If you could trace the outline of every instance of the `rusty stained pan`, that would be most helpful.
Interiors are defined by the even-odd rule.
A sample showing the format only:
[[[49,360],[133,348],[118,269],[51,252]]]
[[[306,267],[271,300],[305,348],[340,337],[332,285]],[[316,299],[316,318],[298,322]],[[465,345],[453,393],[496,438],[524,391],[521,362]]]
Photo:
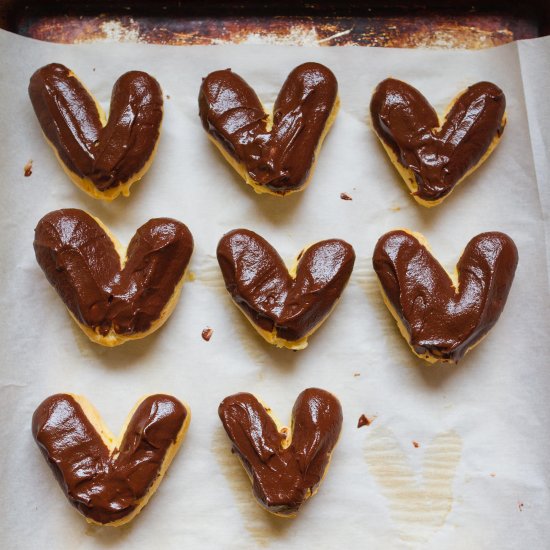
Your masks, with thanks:
[[[238,3],[204,0],[200,3],[169,0],[162,2],[146,1],[76,2],[57,0],[48,2],[0,0],[0,26],[22,35],[42,40],[65,43],[101,41],[118,41],[181,45],[208,45],[224,43],[266,43],[304,45],[356,45],[398,47],[480,48],[499,45],[519,39],[536,37],[546,33],[547,0],[524,0],[521,6],[508,0],[437,1],[425,8],[425,3],[388,1],[382,2],[357,1],[347,2],[284,2],[244,0]]]
[[[494,15],[490,16],[469,15],[451,18],[439,15],[416,15],[405,18],[396,16],[367,18],[339,17],[248,17],[220,18],[206,17],[201,19],[102,15],[98,16],[62,16],[30,18],[21,22],[19,33],[36,39],[66,43],[101,41],[124,41],[179,45],[205,45],[225,43],[266,43],[304,45],[354,45],[402,47],[480,48],[500,45],[514,40],[538,36],[538,26],[535,20]]]

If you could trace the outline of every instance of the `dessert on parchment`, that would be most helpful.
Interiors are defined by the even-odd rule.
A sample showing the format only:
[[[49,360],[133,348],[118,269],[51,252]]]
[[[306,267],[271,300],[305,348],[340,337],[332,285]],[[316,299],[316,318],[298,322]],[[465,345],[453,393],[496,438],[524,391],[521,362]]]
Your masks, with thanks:
[[[284,517],[294,517],[304,502],[316,493],[328,469],[332,454],[340,435],[343,417],[340,403],[334,395],[322,389],[310,388],[303,391],[296,399],[289,428],[282,427],[269,409],[250,393],[239,393],[225,398],[219,406],[218,412],[224,428],[232,444],[232,450],[237,456],[251,479],[254,495],[261,506],[269,512]]]
[[[44,135],[70,179],[80,188],[92,197],[109,201],[120,195],[129,196],[131,185],[142,178],[151,166],[157,147],[163,114],[163,96],[159,83],[149,74],[139,71],[130,71],[121,76],[113,87],[108,121],[99,104],[71,70],[59,63],[52,63],[37,70],[31,77],[28,90],[31,101]]]
[[[147,503],[157,488],[183,440],[191,418],[190,408],[174,397],[160,394],[150,395],[141,398],[129,415],[118,437],[113,436],[92,404],[83,396],[63,393],[50,396],[39,405],[32,418],[32,434],[43,455],[56,477],[69,502],[91,523],[100,525],[119,526],[131,521]]]
[[[248,229],[236,229],[223,236],[217,247],[217,257],[226,287],[234,302],[261,336],[270,344],[296,350],[305,348],[308,344],[308,339],[327,318],[340,298],[352,272],[355,260],[355,253],[351,245],[341,239],[332,239],[318,242],[307,247],[300,252],[293,267],[289,270],[275,249],[262,237]]]
[[[476,170],[489,156],[500,141],[506,122],[506,102],[504,92],[491,82],[479,82],[470,86],[453,99],[442,121],[427,99],[416,89],[407,83],[389,77],[378,85],[371,98],[370,111],[373,128],[393,164],[409,188],[414,199],[423,206],[432,207],[443,201],[460,182]]]
[[[178,300],[193,249],[193,238],[187,227],[179,221],[168,218],[151,219],[138,229],[126,250],[100,221],[86,212],[78,209],[63,209],[48,213],[39,221],[35,230],[34,248],[37,261],[50,283],[56,290],[72,317],[91,340],[105,346],[113,347],[132,339],[143,338],[161,327],[171,314]]]
[[[453,275],[449,275],[433,256],[424,237],[420,234],[404,230],[395,230],[387,233],[378,240],[373,253],[373,265],[378,277],[384,301],[395,319],[402,334],[415,354],[429,362],[457,362],[484,338],[497,321],[504,308],[513,281],[518,259],[518,251],[512,239],[504,233],[490,232],[480,234],[471,239],[464,250]]]
[[[309,62],[296,67],[289,75],[280,91],[271,113],[267,113],[255,92],[240,76],[228,69],[213,72],[203,79],[199,95],[199,113],[203,126],[211,140],[229,163],[256,192],[282,196],[304,189],[310,181],[321,146],[336,116],[339,106],[337,79],[328,68],[318,63]]]

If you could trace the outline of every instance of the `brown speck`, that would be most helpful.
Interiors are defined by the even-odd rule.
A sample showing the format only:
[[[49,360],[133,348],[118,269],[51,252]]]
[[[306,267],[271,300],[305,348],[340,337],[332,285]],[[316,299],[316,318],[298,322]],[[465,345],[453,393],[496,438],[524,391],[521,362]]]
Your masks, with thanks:
[[[490,476],[494,478],[495,476],[496,478],[496,473],[493,472],[489,474]]]
[[[357,372],[352,375],[355,377],[359,377],[360,375],[361,374]]]
[[[351,196],[344,192],[340,194],[340,198],[343,200],[349,201],[353,200]]]
[[[357,426],[357,428],[360,428],[364,426],[368,426],[373,422],[374,418],[370,419],[365,415],[363,413],[359,418]]]
[[[417,441],[413,440],[412,443],[415,448],[419,448],[420,446],[420,445]]]
[[[202,335],[201,333],[203,339],[208,342],[211,338],[214,330],[209,327],[208,327],[204,329],[203,328]]]
[[[397,212],[401,210],[401,207],[399,206],[392,206],[394,207],[390,207],[390,211],[395,212]]]
[[[24,176],[27,177],[31,176],[32,175],[32,171],[33,163],[32,159],[25,164],[24,169]]]
[[[522,512],[524,507],[524,503],[520,501],[518,501],[518,509],[521,513]]]
[[[92,70],[93,70],[94,73],[96,70],[95,66]]]
[[[169,101],[171,97],[168,93],[166,96],[167,101],[168,99]]]

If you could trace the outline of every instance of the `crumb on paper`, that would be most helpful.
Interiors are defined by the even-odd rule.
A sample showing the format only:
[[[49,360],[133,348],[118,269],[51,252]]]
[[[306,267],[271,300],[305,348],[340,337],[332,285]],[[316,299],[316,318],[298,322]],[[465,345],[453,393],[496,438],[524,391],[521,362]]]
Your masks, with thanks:
[[[213,333],[213,329],[209,327],[208,327],[204,329],[203,330],[201,335],[203,339],[204,340],[208,342],[211,338]]]
[[[420,446],[419,442],[418,442],[415,440],[413,440],[412,443],[415,448],[419,448]]]
[[[522,501],[518,501],[518,509],[521,513],[523,511],[524,507],[524,503]]]
[[[191,282],[195,281],[196,280],[196,276],[194,272],[190,271],[189,271],[187,275],[187,280]]]
[[[359,374],[361,373],[357,372],[353,374],[354,377],[358,377],[361,375]]]
[[[168,93],[166,96],[167,101],[168,99],[169,101],[171,97]]]
[[[92,70],[94,73],[96,70],[95,66]]]
[[[492,472],[489,474],[489,475],[494,478],[495,476],[496,478],[496,473]]]
[[[27,177],[31,176],[32,174],[33,160],[31,159],[25,164],[24,169],[24,176]]]
[[[364,413],[358,418],[357,428],[360,428],[364,426],[370,426],[370,424],[374,421],[375,417],[370,417],[372,418],[367,417]]]
[[[342,192],[340,195],[340,198],[343,200],[349,201],[353,200],[351,196],[346,193]]]
[[[397,212],[401,210],[401,207],[398,205],[394,206],[393,206],[388,209],[393,212]]]

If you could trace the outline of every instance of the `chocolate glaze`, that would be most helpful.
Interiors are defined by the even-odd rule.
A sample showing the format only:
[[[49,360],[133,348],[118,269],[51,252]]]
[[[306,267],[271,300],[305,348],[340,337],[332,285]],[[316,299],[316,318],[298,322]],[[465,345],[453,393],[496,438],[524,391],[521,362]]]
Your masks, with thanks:
[[[335,396],[322,389],[310,388],[303,391],[297,398],[292,413],[291,443],[286,449],[281,446],[286,436],[277,430],[277,426],[266,410],[252,394],[240,393],[225,398],[219,406],[218,412],[224,428],[232,442],[232,451],[238,455],[252,479],[254,493],[260,504],[270,512],[286,515],[294,515],[303,503],[318,487],[329,464],[331,453],[338,440],[343,420],[341,405]]]
[[[199,115],[206,131],[223,146],[226,151],[240,163],[244,164],[249,175],[258,185],[265,186],[275,193],[282,194],[299,189],[304,185],[315,159],[315,153],[326,124],[337,99],[338,87],[334,74],[325,66],[310,62],[298,66],[291,72],[280,91],[273,109],[273,127],[268,131],[268,116],[253,89],[238,75],[229,69],[212,72],[203,80],[199,95]]]
[[[380,238],[374,250],[373,265],[385,294],[402,321],[410,337],[409,342],[418,355],[428,354],[438,359],[456,362],[494,326],[503,310],[514,276],[518,260],[517,248],[511,238],[500,232],[491,232],[479,234],[468,243],[457,265],[459,287],[456,291],[448,274],[426,248],[412,235],[400,230],[388,232]]]
[[[146,73],[138,71],[127,72],[118,79],[113,88],[108,123],[103,127],[94,100],[76,77],[64,65],[53,63],[38,69],[31,77],[28,91],[34,110],[45,135],[55,148],[64,164],[80,177],[90,179],[99,191],[105,191],[127,181],[142,169],[151,156],[159,136],[163,112],[162,91],[157,81]]]
[[[295,279],[291,278],[282,259],[270,244],[254,232],[244,229],[236,229],[223,236],[218,245],[217,256],[227,289],[236,303],[255,324],[266,331],[276,331],[277,336],[288,341],[296,341],[305,336],[327,316],[345,288],[354,266],[355,254],[352,246],[342,240],[334,239],[319,242],[311,246],[300,255]]]
[[[134,413],[127,427],[119,449],[110,451],[76,400],[69,394],[57,394],[47,398],[36,410],[32,419],[32,432],[35,440],[71,504],[85,516],[99,523],[106,524],[122,519],[132,513],[149,490],[159,474],[167,451],[176,440],[188,413],[185,407],[174,397],[166,395],[152,395],[143,400]]]
[[[372,97],[370,107],[372,121],[377,134],[393,151],[402,165],[414,172],[418,189],[415,195],[426,201],[434,201],[446,196],[466,173],[480,161],[496,136],[500,136],[504,128],[505,96],[501,89],[489,82],[480,82],[471,86],[455,100],[440,129],[438,116],[427,100],[418,90],[406,83],[391,78],[383,81],[378,85]]]
[[[127,259],[123,269],[117,252],[110,238],[94,219],[84,211],[76,209],[64,209],[51,212],[40,220],[35,230],[34,247],[37,261],[51,284],[78,321],[105,335],[112,329],[119,334],[131,335],[147,331],[158,318],[175,291],[176,286],[183,276],[193,250],[193,238],[186,226],[180,222],[167,218],[159,218],[150,220],[138,229],[127,248]]]

